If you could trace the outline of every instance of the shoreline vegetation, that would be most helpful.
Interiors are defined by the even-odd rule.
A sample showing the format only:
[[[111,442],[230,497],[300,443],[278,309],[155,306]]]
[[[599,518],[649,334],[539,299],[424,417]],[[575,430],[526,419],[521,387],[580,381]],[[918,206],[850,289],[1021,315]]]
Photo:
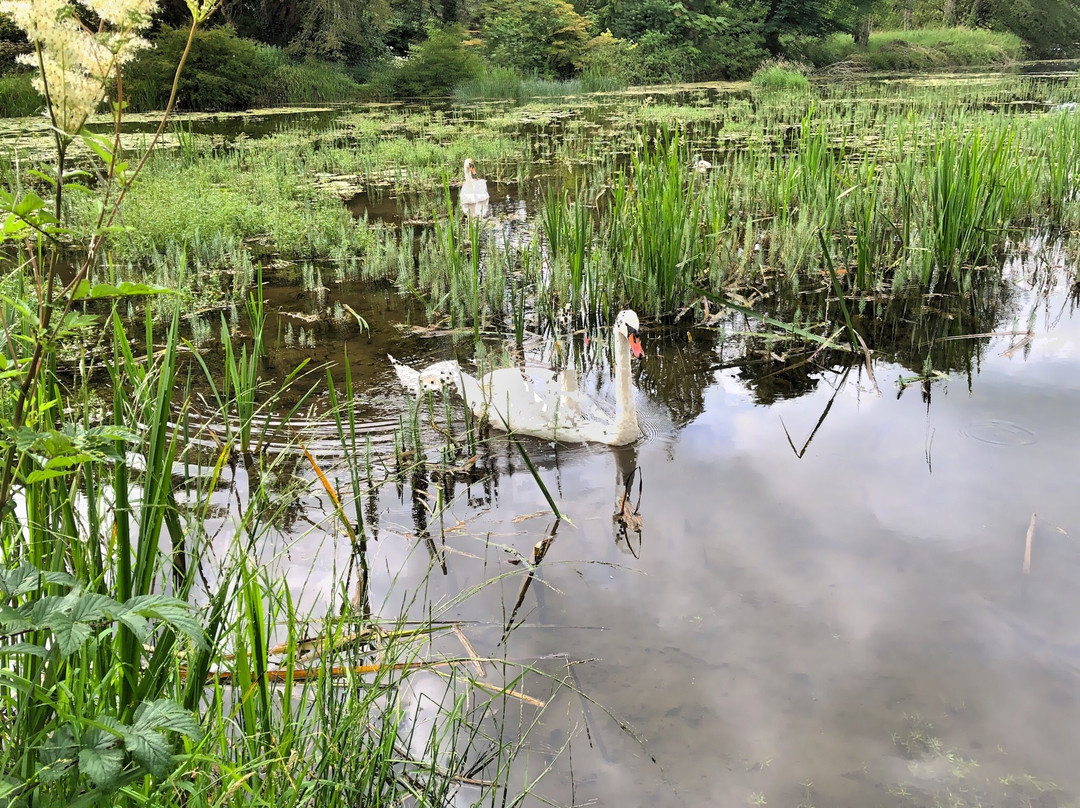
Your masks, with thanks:
[[[0,807],[445,805],[462,789],[469,804],[521,805],[575,732],[534,732],[555,696],[567,727],[588,709],[566,656],[516,656],[507,642],[519,608],[465,626],[461,600],[509,583],[521,603],[563,517],[523,444],[511,438],[554,520],[524,564],[486,566],[484,581],[434,605],[422,585],[404,594],[386,557],[370,559],[394,540],[410,562],[444,573],[448,548],[437,541],[458,483],[494,477],[482,424],[436,412],[435,399],[411,400],[378,435],[358,420],[367,392],[354,385],[349,358],[280,369],[270,357],[278,339],[310,350],[328,322],[371,334],[362,313],[327,296],[328,287],[376,286],[484,362],[553,331],[592,333],[631,306],[648,322],[715,328],[710,303],[782,330],[778,337],[814,357],[896,355],[926,375],[951,370],[950,338],[985,332],[1006,310],[1002,266],[1023,251],[1077,252],[1080,116],[1071,113],[1080,77],[1050,84],[1015,75],[953,85],[805,81],[796,65],[773,63],[776,74],[718,105],[705,89],[542,101],[427,106],[382,104],[343,112],[320,127],[294,121],[258,137],[203,134],[169,118],[178,107],[242,107],[272,91],[311,102],[379,83],[391,93],[442,94],[487,76],[475,92],[560,95],[563,80],[605,90],[636,76],[694,75],[697,57],[733,74],[750,73],[768,48],[693,54],[670,40],[636,43],[608,34],[589,38],[588,21],[567,3],[551,0],[561,38],[534,51],[519,47],[513,6],[484,7],[487,66],[458,26],[400,34],[401,57],[364,75],[324,71],[311,54],[334,56],[327,30],[301,27],[292,42],[256,44],[228,27],[205,28],[217,3],[187,0],[187,25],[155,23],[147,0],[101,2],[88,25],[85,8],[57,0],[48,15],[10,1],[14,20],[38,38],[37,55],[49,78],[50,157],[0,156],[0,776]],[[494,202],[515,195],[522,205],[511,214],[465,217],[457,204],[457,172],[467,157],[482,167]],[[291,280],[298,332],[270,333],[266,290],[284,276]],[[388,528],[375,548],[382,490],[412,491],[413,531]],[[125,138],[126,99],[165,111],[130,147]],[[88,131],[90,116],[104,105],[114,117],[106,132]],[[382,200],[393,213],[368,216],[363,205]],[[159,48],[139,50],[153,24]],[[298,537],[318,548],[305,558]]]
[[[203,57],[182,80],[177,109],[184,111],[237,110],[289,104],[342,103],[376,100],[450,97],[463,101],[491,98],[523,99],[620,90],[631,86],[680,81],[682,77],[632,64],[631,51],[597,57],[568,79],[484,64],[471,52],[458,53],[460,41],[430,40],[407,59],[395,59],[374,68],[368,77],[340,62],[316,58],[296,59],[280,48],[244,40],[227,27],[199,32],[192,52]],[[820,39],[793,38],[784,50],[791,71],[805,76],[817,73],[926,72],[975,67],[1002,68],[1025,59],[1025,43],[1015,34],[957,27],[900,31],[871,31],[866,47],[857,46],[850,35],[836,33]],[[184,31],[165,27],[155,37],[155,47],[132,64],[124,81],[131,112],[160,110],[167,99],[167,65],[176,63],[184,44]],[[29,72],[14,69],[0,76],[0,117],[20,117],[35,114],[43,108],[41,96],[31,87]],[[731,78],[751,79],[777,61],[765,58],[756,67],[749,64]],[[596,51],[617,50],[614,45],[601,43]],[[447,67],[447,52],[455,56]]]

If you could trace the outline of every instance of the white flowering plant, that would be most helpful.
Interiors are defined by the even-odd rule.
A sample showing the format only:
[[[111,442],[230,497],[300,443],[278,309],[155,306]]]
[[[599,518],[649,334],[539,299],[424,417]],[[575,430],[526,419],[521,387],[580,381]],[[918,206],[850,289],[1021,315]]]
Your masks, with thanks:
[[[34,84],[43,95],[56,149],[55,170],[31,170],[0,190],[0,697],[0,805],[115,805],[119,790],[164,783],[176,767],[176,738],[198,738],[191,702],[182,706],[160,684],[170,656],[145,652],[145,617],[160,621],[152,637],[164,647],[176,638],[198,644],[199,632],[185,604],[157,596],[151,576],[129,570],[153,567],[160,525],[154,506],[140,509],[138,534],[155,537],[132,552],[128,522],[136,508],[127,508],[127,452],[152,442],[121,405],[143,393],[133,376],[147,371],[133,359],[116,310],[115,299],[170,291],[137,283],[90,284],[89,271],[101,261],[103,240],[114,229],[121,204],[167,124],[196,28],[213,12],[215,0],[187,0],[193,18],[188,43],[176,69],[170,99],[150,144],[136,160],[123,155],[120,136],[124,108],[120,67],[148,43],[143,38],[158,0],[23,0],[0,0],[0,11],[25,31],[35,50],[24,58],[38,69]],[[66,388],[70,381],[57,371],[61,356],[97,322],[83,303],[89,299],[113,300],[113,312],[101,332],[117,341],[119,354],[132,360],[112,378],[117,404],[112,418],[103,419]],[[96,196],[98,215],[88,232],[72,232],[62,222],[64,190]],[[84,124],[108,100],[115,126],[110,136],[89,133]],[[103,489],[112,491],[114,535],[103,539],[98,522],[111,505],[91,505]],[[70,170],[67,150],[77,137],[88,146],[91,162]],[[167,427],[172,382],[163,380],[156,407],[162,431]],[[104,551],[124,559],[110,575],[101,559],[87,567],[81,560]],[[169,480],[170,455],[161,453],[162,461],[148,479]],[[97,184],[83,182],[91,167],[97,172]],[[136,602],[152,610],[134,618]],[[172,490],[165,486],[159,496],[167,502]]]

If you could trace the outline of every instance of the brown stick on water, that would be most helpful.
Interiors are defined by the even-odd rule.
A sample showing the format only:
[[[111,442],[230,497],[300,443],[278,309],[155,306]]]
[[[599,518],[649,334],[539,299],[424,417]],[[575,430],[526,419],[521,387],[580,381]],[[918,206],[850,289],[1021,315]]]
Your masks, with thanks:
[[[1036,515],[1033,511],[1027,533],[1022,571],[1025,575],[1030,573],[1032,544],[1036,521]]]

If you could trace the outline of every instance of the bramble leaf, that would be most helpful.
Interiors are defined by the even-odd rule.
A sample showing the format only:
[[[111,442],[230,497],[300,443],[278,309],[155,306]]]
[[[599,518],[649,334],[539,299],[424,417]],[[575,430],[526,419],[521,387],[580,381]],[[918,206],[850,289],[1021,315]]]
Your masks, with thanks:
[[[93,728],[85,733],[83,740],[83,746],[78,755],[79,770],[100,788],[109,791],[115,790],[119,783],[119,778],[123,768],[124,753],[118,746],[119,740],[116,736],[99,729]]]

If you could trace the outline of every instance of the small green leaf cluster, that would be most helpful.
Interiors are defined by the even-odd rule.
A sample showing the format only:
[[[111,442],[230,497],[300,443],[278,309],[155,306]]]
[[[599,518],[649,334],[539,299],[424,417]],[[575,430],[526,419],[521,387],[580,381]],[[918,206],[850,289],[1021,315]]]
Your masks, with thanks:
[[[159,594],[135,595],[122,603],[109,595],[87,590],[68,573],[42,570],[26,561],[0,572],[0,684],[37,704],[36,759],[24,760],[23,780],[7,774],[0,783],[0,801],[29,804],[30,794],[54,788],[69,794],[81,794],[83,802],[91,802],[131,780],[148,775],[162,780],[174,769],[174,733],[196,741],[202,734],[194,715],[166,697],[144,701],[129,716],[108,698],[90,698],[71,689],[71,681],[118,640],[121,625],[140,642],[150,641],[163,628],[184,636],[196,647],[205,648],[206,640],[202,627],[185,601]],[[18,744],[18,739],[7,737],[4,744]],[[72,788],[72,779],[84,785]]]

